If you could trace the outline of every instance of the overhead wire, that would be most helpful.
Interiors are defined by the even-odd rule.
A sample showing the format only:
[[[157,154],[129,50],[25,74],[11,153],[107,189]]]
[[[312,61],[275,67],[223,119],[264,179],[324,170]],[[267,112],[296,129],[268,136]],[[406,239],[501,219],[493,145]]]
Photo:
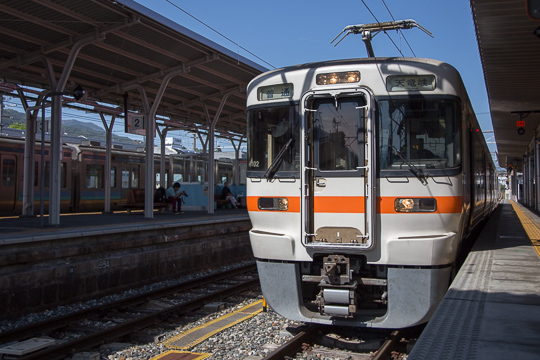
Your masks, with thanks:
[[[404,55],[397,45],[387,32],[384,29],[383,31],[387,36],[390,40],[401,55],[404,56]],[[375,15],[371,10],[364,0],[362,0],[362,2],[366,8],[371,14],[377,23],[380,24],[380,22]]]
[[[224,38],[232,43],[238,47],[271,67],[275,69],[276,67],[266,61],[260,57],[253,53],[234,41],[204,22],[191,14],[177,5],[175,4],[170,0],[166,0],[168,3],[175,7],[179,10],[183,12],[187,15],[208,28]]]
[[[398,30],[403,38],[407,44],[412,53],[413,53],[414,57],[416,57],[416,55],[411,46],[407,40],[405,36],[405,35],[401,29],[398,29]],[[385,6],[393,21],[397,21],[395,19],[384,0],[381,0],[384,5]]]

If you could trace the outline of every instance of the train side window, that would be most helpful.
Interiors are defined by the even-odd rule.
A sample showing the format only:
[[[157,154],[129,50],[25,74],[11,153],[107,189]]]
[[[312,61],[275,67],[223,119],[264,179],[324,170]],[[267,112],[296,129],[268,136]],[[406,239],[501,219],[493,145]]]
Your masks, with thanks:
[[[111,167],[110,180],[110,184],[111,188],[115,188],[117,186],[116,183],[116,167]]]
[[[103,188],[103,166],[99,165],[87,164],[85,174],[85,187],[91,189]]]
[[[131,175],[130,179],[131,184],[131,188],[137,188],[139,187],[139,183],[140,173],[139,166],[132,166],[131,169]]]
[[[44,188],[49,188],[50,174],[50,162],[48,161],[45,162],[44,179]]]
[[[67,184],[67,177],[66,164],[65,162],[61,162],[61,176],[60,178],[61,188],[66,188]],[[50,163],[48,160],[45,164],[44,184],[44,188],[49,188],[50,184]],[[40,175],[38,174],[38,170],[37,161],[35,164],[35,173],[36,171],[35,183],[36,187],[39,183]]]
[[[14,186],[15,182],[15,160],[11,159],[4,159],[2,162],[2,182],[3,186]]]
[[[184,163],[183,159],[181,159],[173,164],[173,182],[184,182],[184,176],[183,178],[184,170]]]
[[[63,162],[61,164],[61,179],[60,177],[61,184],[61,188],[66,188],[67,183],[66,181],[67,177],[66,170],[66,164],[67,163]]]
[[[39,166],[37,160],[34,165],[34,187],[37,187],[38,185],[38,181],[40,176],[39,171]]]
[[[169,169],[166,169],[164,176],[164,181],[161,181],[161,175],[160,170],[161,169],[157,168],[155,170],[155,180],[156,188],[158,187],[162,187],[166,188],[167,187],[168,175],[167,170]]]
[[[129,168],[127,167],[122,167],[122,182],[121,184],[122,188],[127,189],[129,188],[129,183],[130,175]]]
[[[208,181],[207,176],[206,165],[207,163],[203,161],[199,160],[197,162],[196,160],[197,170],[197,181],[200,182],[204,182]]]

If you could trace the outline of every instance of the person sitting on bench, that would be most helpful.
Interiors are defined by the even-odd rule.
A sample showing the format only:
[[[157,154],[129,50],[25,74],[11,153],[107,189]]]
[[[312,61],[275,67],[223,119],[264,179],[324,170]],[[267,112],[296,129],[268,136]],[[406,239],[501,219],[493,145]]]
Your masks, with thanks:
[[[182,195],[186,195],[185,191],[180,191],[180,183],[176,182],[173,186],[167,189],[166,194],[167,198],[167,202],[172,204],[174,213],[177,214],[181,212],[181,200],[180,196]]]
[[[228,187],[228,182],[225,182],[222,190],[221,197],[222,200],[229,199],[234,208],[238,208],[238,202],[233,194]]]

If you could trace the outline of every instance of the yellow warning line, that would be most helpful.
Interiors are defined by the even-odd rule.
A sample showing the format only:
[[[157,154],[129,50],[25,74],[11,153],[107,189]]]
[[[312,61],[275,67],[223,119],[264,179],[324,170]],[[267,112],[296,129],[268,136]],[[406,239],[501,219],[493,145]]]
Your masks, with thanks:
[[[513,208],[521,222],[529,238],[538,257],[540,257],[540,225],[534,219],[535,215],[531,213],[516,202],[512,200],[510,201],[513,207]]]
[[[263,310],[262,305],[263,300],[261,299],[242,308],[206,323],[190,329],[180,334],[170,338],[164,341],[163,345],[171,349],[181,349],[186,350],[202,342],[215,334],[246,320],[258,314]],[[240,313],[244,313],[245,311],[246,316],[229,323],[224,326],[209,332],[198,338],[190,343],[183,346],[175,346],[173,343],[202,328],[208,327],[217,322],[222,321],[227,318]],[[260,303],[260,308],[254,311],[246,312],[247,308],[252,308]]]
[[[199,355],[196,357],[191,358],[191,360],[200,360],[204,359],[208,357],[213,354],[201,353],[194,353],[181,351],[169,350],[155,357],[151,358],[151,360],[156,360],[161,359],[169,355],[174,354],[186,354]]]

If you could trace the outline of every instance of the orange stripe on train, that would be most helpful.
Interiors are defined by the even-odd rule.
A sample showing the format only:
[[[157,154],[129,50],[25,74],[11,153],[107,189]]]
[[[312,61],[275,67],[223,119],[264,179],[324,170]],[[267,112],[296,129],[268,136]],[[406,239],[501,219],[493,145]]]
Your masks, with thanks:
[[[319,196],[315,198],[314,209],[316,213],[365,213],[364,197],[340,196]],[[437,196],[437,210],[433,213],[461,213],[463,204],[461,196]],[[394,202],[397,197],[377,197],[377,213],[386,214],[393,214],[397,213],[394,209]],[[288,197],[289,203],[289,208],[286,212],[300,212],[300,197]],[[258,210],[258,201],[259,197],[253,196],[247,196],[247,207],[248,211],[269,211],[267,210]],[[429,214],[434,212],[420,213],[423,214]],[[273,196],[270,198],[279,198]],[[401,213],[404,214],[411,214],[409,213]]]

